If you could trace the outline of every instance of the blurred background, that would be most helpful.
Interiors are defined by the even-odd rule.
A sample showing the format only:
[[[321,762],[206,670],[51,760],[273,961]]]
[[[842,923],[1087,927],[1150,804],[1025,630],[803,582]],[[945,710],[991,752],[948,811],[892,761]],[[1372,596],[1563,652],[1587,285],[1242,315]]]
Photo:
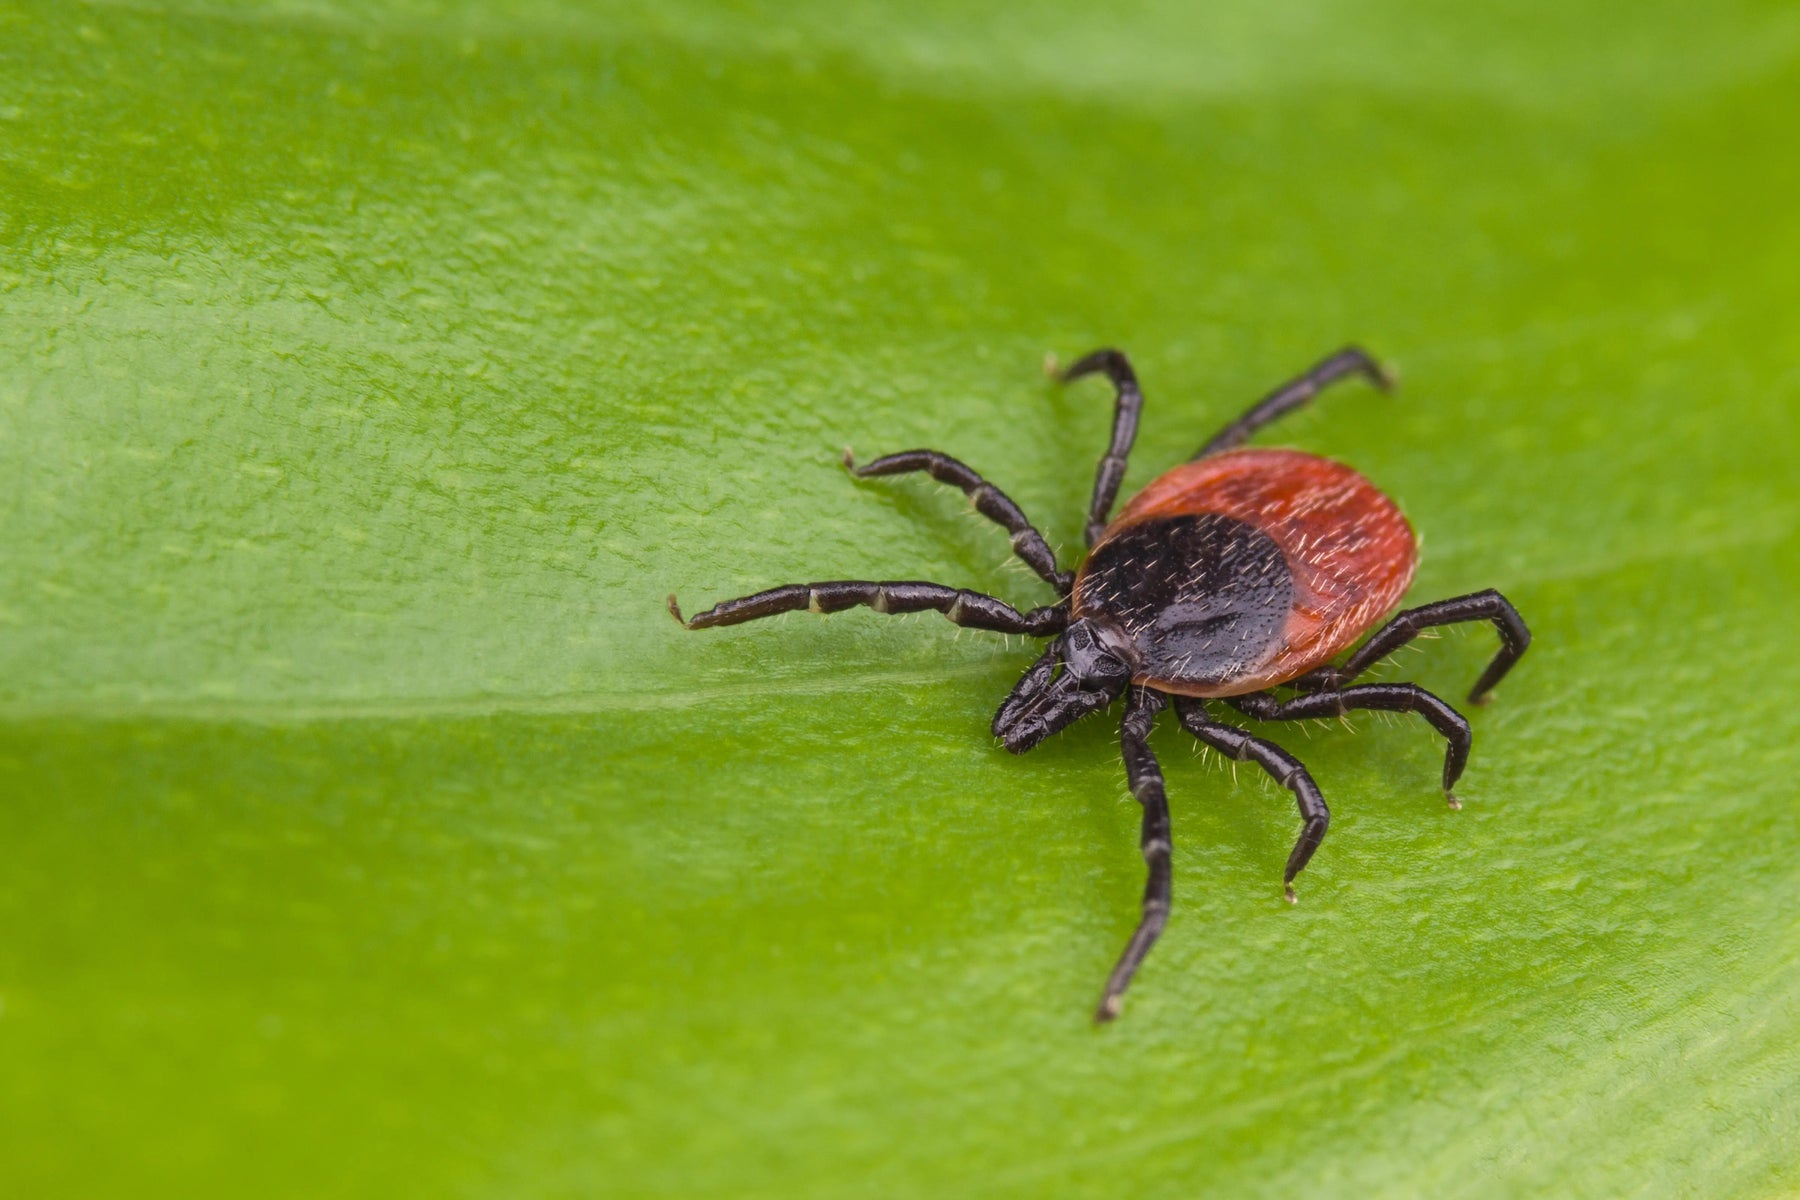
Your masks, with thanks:
[[[1796,923],[1800,381],[1800,9],[1784,4],[1419,3],[602,3],[426,0],[113,3],[9,0],[0,31],[0,1192],[21,1196],[1791,1195],[1800,1184],[1800,927]],[[1458,814],[1436,792],[1440,745],[1417,720],[1275,727],[1332,800],[1334,827],[1290,909],[1279,876],[1297,822],[1286,793],[1159,728],[1175,826],[1176,914],[1116,1026],[1093,1029],[1090,1006],[1135,917],[1143,869],[1112,718],[1095,718],[1018,760],[993,744],[986,722],[1032,651],[937,619],[853,613],[686,635],[662,611],[812,578],[934,578],[1032,605],[1048,597],[960,496],[919,479],[853,484],[837,459],[929,445],[966,459],[1013,495],[1071,563],[1112,407],[1104,385],[1051,386],[1041,364],[1111,343],[1132,353],[1149,396],[1127,495],[1276,383],[1352,339],[1400,368],[1397,396],[1348,385],[1262,438],[1350,461],[1400,501],[1424,539],[1413,602],[1498,586],[1524,611],[1538,643],[1483,711]],[[1482,628],[1419,644],[1390,673],[1457,695],[1493,650]]]

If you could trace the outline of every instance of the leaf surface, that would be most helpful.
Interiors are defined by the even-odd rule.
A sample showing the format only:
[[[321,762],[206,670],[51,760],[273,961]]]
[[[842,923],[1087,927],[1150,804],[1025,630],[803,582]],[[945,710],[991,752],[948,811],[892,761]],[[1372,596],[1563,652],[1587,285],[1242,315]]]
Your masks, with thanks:
[[[1791,115],[1800,101],[1800,23],[1791,7],[1502,3],[1041,4],[579,5],[558,0],[96,4],[19,0],[0,10],[0,1179],[7,1195],[1777,1195],[1800,1189],[1797,753],[1800,223]],[[1296,817],[1269,781],[1200,756],[1167,717],[1154,739],[1172,794],[1177,911],[1114,1027],[1088,1025],[1096,990],[1133,923],[1143,872],[1111,718],[1096,718],[1018,760],[993,745],[986,721],[1031,651],[936,620],[853,613],[687,635],[664,614],[796,579],[931,578],[1042,602],[1000,533],[922,479],[849,482],[837,458],[932,445],[976,465],[1024,506],[1071,563],[1111,408],[1103,386],[1051,387],[1039,365],[1113,343],[1132,352],[1149,399],[1126,491],[1179,460],[1267,388],[1350,339],[1400,365],[1396,397],[1348,385],[1263,438],[1348,460],[1397,497],[1425,540],[1414,601],[1498,586],[1526,613],[1538,642],[1485,710],[1458,814],[1434,792],[1440,745],[1413,719],[1276,728],[1326,788],[1336,820],[1291,909],[1278,886]],[[1388,672],[1458,696],[1492,650],[1485,629],[1425,642]]]

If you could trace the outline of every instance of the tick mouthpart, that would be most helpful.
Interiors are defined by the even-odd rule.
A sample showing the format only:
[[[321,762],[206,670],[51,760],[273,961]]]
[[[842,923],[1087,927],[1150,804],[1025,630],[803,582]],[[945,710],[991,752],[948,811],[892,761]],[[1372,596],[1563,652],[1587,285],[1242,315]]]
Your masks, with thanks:
[[[1006,732],[996,734],[997,739],[1006,750],[1015,755],[1022,755],[1035,747],[1049,735],[1049,731],[1043,722],[1020,722],[1008,727]]]
[[[683,616],[675,593],[670,593],[667,598],[666,605],[669,612],[677,622],[687,629],[694,628]]]
[[[992,725],[992,731],[1008,751],[1016,755],[1024,754],[1081,718],[1110,705],[1122,694],[1123,688],[1111,691],[1089,691],[1078,689],[1066,674],[1041,691],[1003,707]]]

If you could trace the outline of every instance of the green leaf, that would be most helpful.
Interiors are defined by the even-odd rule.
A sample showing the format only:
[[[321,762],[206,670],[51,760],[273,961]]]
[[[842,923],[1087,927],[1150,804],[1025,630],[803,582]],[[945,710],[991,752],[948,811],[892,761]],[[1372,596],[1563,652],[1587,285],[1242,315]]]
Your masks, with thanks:
[[[668,3],[647,11],[553,0],[107,4],[13,0],[0,13],[0,1188],[7,1196],[1770,1195],[1800,1190],[1800,930],[1795,926],[1800,448],[1800,156],[1800,16],[1783,4],[1232,4]],[[798,579],[934,577],[1033,604],[1046,595],[960,497],[919,479],[849,482],[837,457],[934,445],[987,471],[1072,559],[1111,404],[1101,385],[1049,386],[1039,364],[1111,343],[1133,353],[1149,400],[1127,487],[1140,487],[1271,385],[1351,339],[1403,368],[1397,397],[1347,385],[1266,437],[1349,460],[1400,499],[1425,541],[1416,600],[1499,586],[1530,620],[1538,642],[1483,711],[1459,814],[1434,791],[1440,744],[1412,718],[1273,729],[1312,766],[1337,818],[1291,909],[1279,891],[1296,815],[1269,780],[1198,756],[1166,717],[1154,739],[1172,794],[1177,908],[1115,1026],[1089,1025],[1099,985],[1134,921],[1143,872],[1111,718],[1096,718],[1017,760],[992,744],[986,721],[1030,651],[938,620],[855,613],[685,634],[663,613]],[[1402,655],[1396,674],[1457,695],[1493,648],[1480,628]]]

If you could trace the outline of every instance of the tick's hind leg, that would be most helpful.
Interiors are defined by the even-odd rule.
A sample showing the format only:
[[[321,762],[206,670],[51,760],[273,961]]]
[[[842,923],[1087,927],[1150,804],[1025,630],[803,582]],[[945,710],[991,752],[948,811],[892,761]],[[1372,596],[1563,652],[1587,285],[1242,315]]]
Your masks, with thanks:
[[[1481,620],[1492,621],[1500,636],[1501,646],[1468,695],[1471,703],[1484,704],[1487,693],[1499,683],[1530,645],[1531,635],[1519,613],[1500,592],[1490,589],[1431,603],[1399,613],[1375,633],[1340,666],[1324,668],[1294,682],[1304,690],[1329,689],[1349,682],[1430,628]]]
[[[1116,393],[1114,422],[1109,447],[1098,463],[1085,531],[1085,543],[1091,547],[1105,528],[1126,470],[1129,452],[1134,442],[1143,402],[1137,379],[1128,359],[1122,352],[1111,348],[1092,351],[1061,372],[1060,379],[1068,383],[1090,374],[1103,373],[1113,383]]]
[[[1171,827],[1162,771],[1146,740],[1158,713],[1164,706],[1166,697],[1147,688],[1132,688],[1121,726],[1121,748],[1130,788],[1143,810],[1140,838],[1141,851],[1148,867],[1140,920],[1118,962],[1108,978],[1103,998],[1095,1014],[1096,1022],[1108,1022],[1118,1015],[1126,988],[1166,924],[1172,898]]]
[[[855,476],[862,478],[925,471],[938,481],[960,488],[972,501],[976,510],[1009,531],[1014,553],[1063,596],[1070,590],[1072,576],[1059,570],[1054,555],[1045,539],[1010,498],[964,463],[938,451],[919,449],[888,455],[856,468],[848,450],[843,463]]]
[[[1466,719],[1446,702],[1418,685],[1407,683],[1361,685],[1340,690],[1316,692],[1282,700],[1266,692],[1228,698],[1230,705],[1260,721],[1282,721],[1337,717],[1356,709],[1419,713],[1447,742],[1442,777],[1442,787],[1452,806],[1459,806],[1451,790],[1466,766],[1472,740],[1471,729]]]
[[[1196,459],[1237,447],[1262,428],[1283,416],[1306,405],[1325,387],[1349,376],[1360,374],[1382,390],[1389,390],[1395,382],[1393,375],[1359,347],[1349,346],[1322,360],[1304,374],[1280,386],[1219,432],[1192,457]]]
[[[1292,793],[1303,821],[1302,831],[1292,850],[1284,872],[1284,887],[1289,901],[1295,900],[1291,883],[1314,854],[1327,832],[1330,815],[1322,794],[1302,763],[1282,748],[1235,726],[1214,721],[1199,698],[1176,697],[1176,710],[1181,723],[1197,739],[1235,760],[1255,762],[1282,786]]]
[[[1000,632],[1044,636],[1063,631],[1069,619],[1062,603],[1020,612],[996,598],[977,592],[921,581],[832,581],[787,585],[721,603],[684,620],[673,594],[667,599],[670,613],[689,630],[731,625],[800,609],[823,614],[865,605],[878,612],[897,614],[936,610],[958,625]]]

